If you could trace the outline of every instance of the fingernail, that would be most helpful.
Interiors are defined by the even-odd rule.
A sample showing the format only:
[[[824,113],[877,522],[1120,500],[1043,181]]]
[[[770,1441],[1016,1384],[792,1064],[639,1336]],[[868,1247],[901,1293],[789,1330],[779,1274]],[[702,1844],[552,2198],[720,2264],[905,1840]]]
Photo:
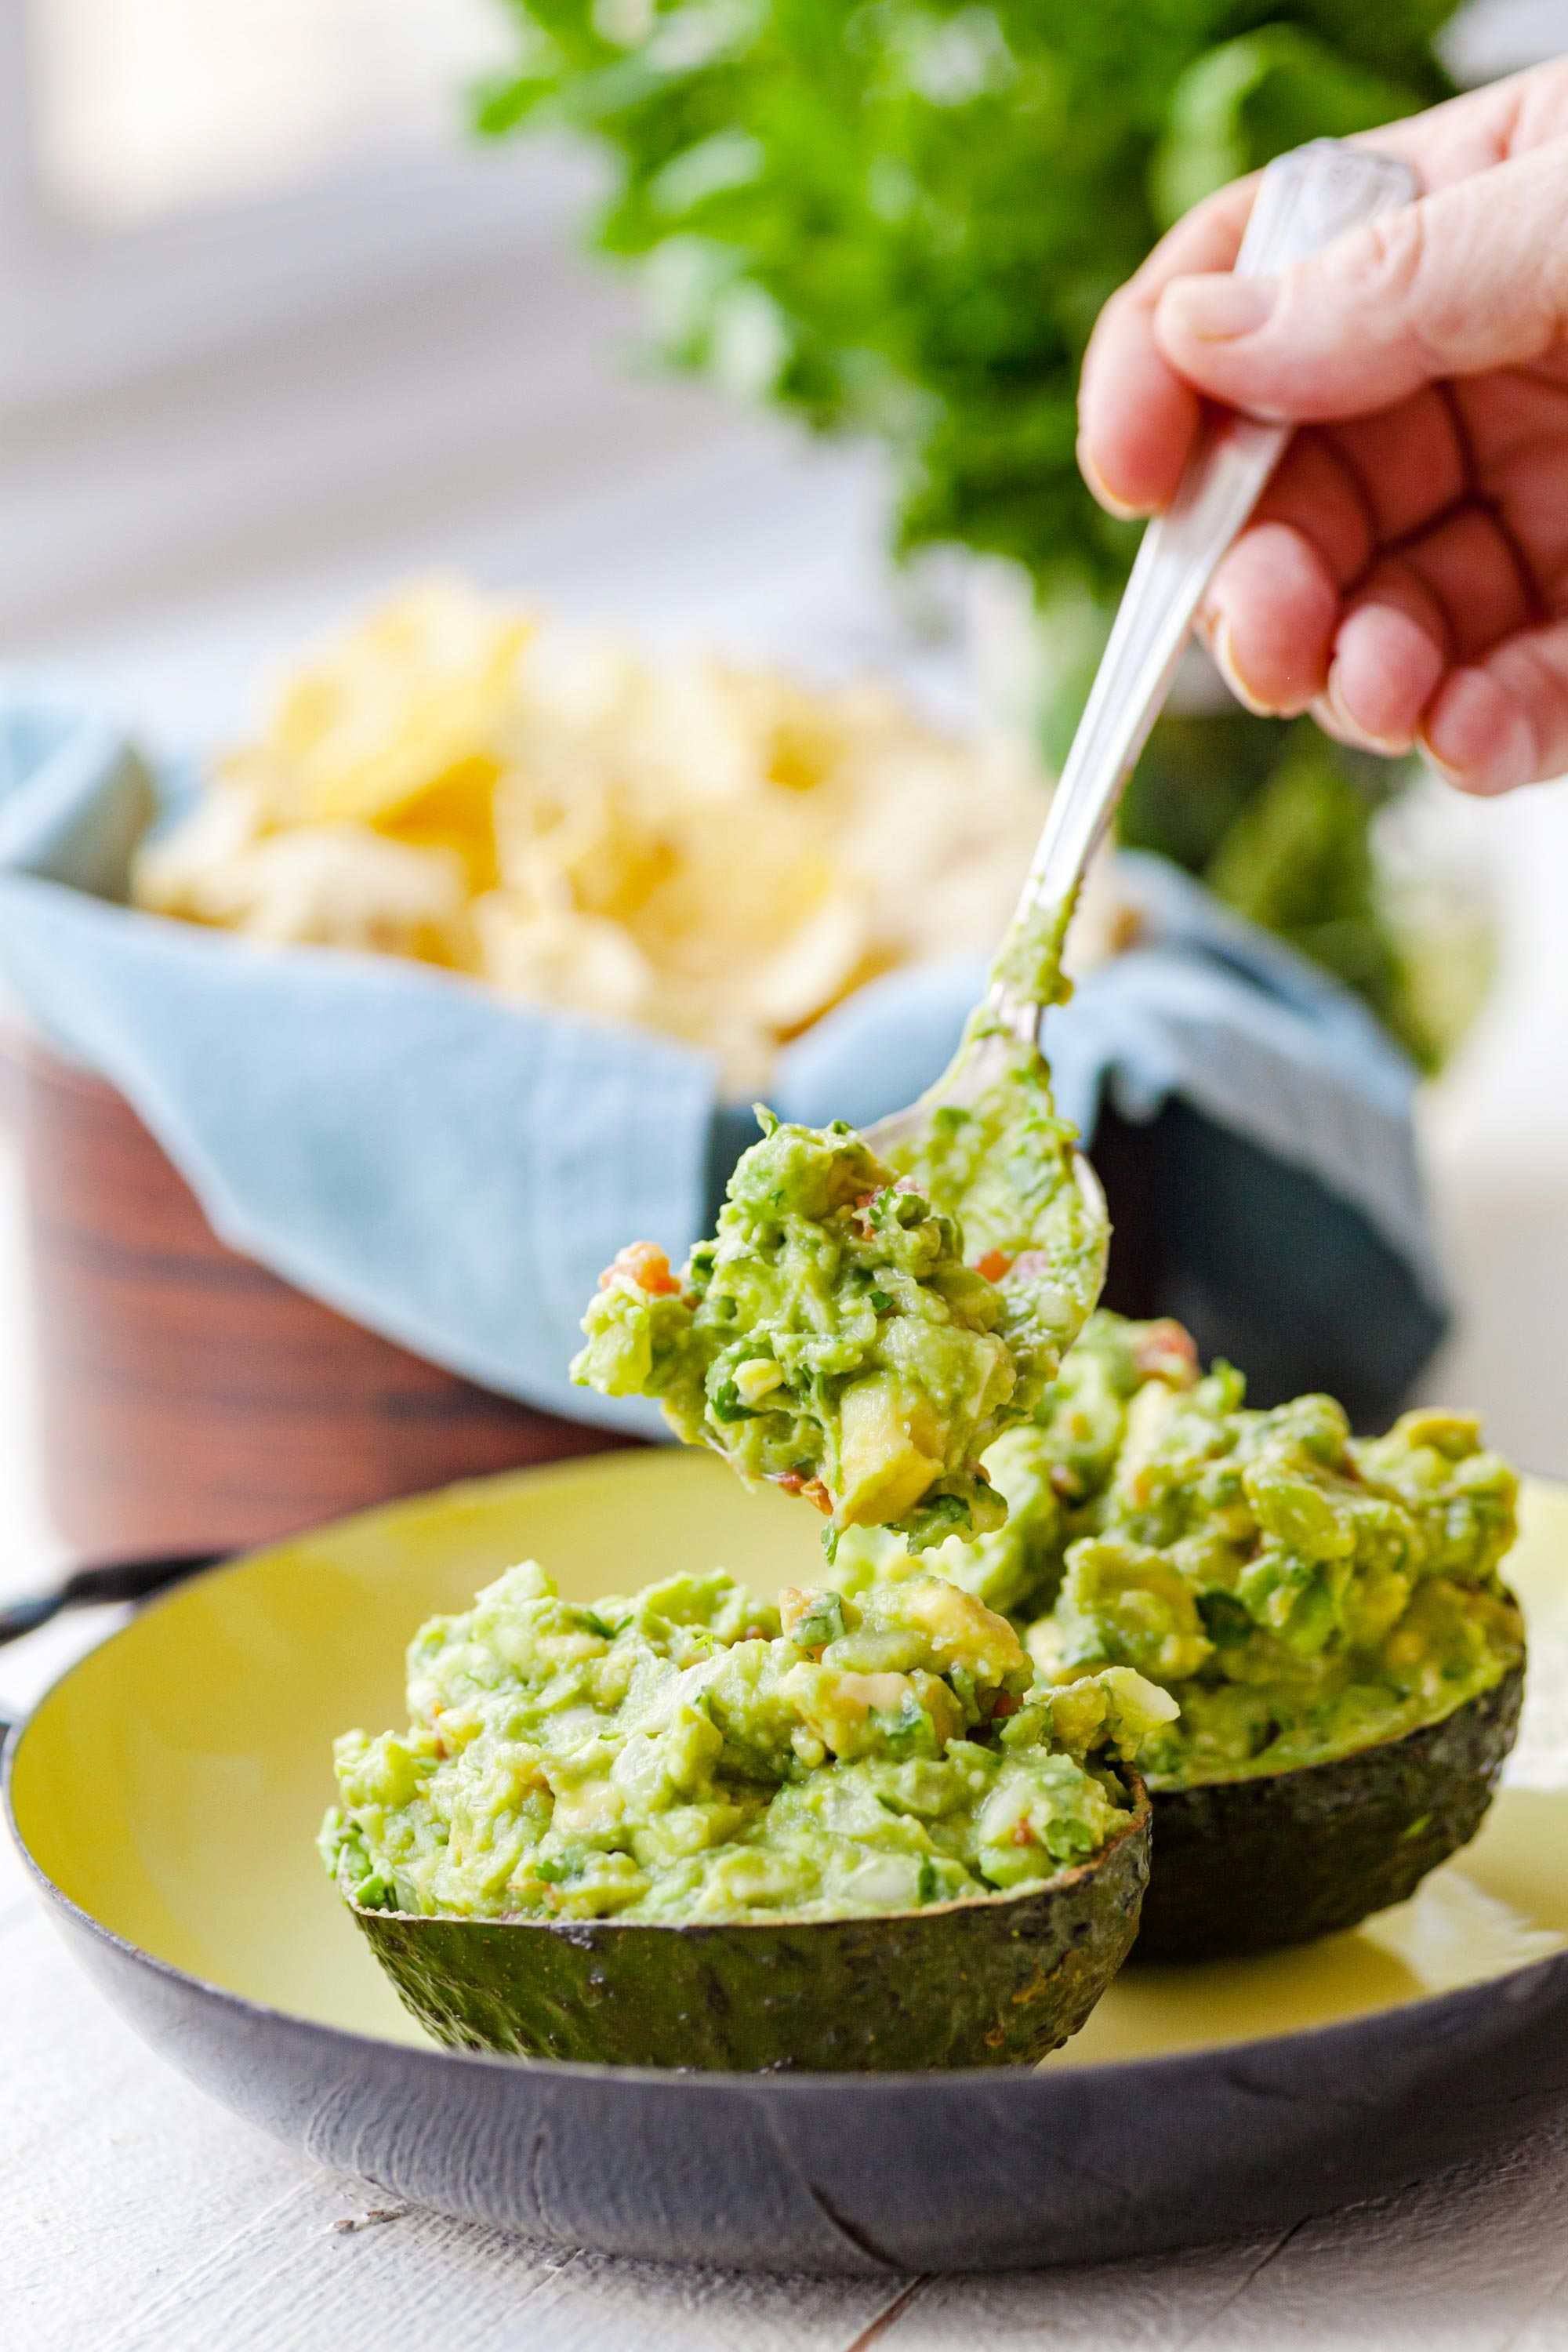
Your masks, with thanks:
[[[1350,710],[1342,693],[1340,666],[1336,660],[1331,666],[1323,697],[1324,709],[1340,729],[1371,750],[1385,756],[1394,756],[1409,751],[1412,737],[1380,736]]]
[[[1276,715],[1269,706],[1257,698],[1241,676],[1237,665],[1230,623],[1224,616],[1215,614],[1207,616],[1207,638],[1212,657],[1233,695],[1251,714],[1261,717]]]
[[[1080,436],[1077,445],[1077,461],[1086,484],[1100,505],[1116,519],[1131,520],[1150,511],[1122,501],[1110,491],[1099,468],[1089,452],[1086,441]]]
[[[1430,760],[1447,781],[1468,792],[1486,793],[1504,792],[1533,780],[1541,772],[1534,732],[1526,716],[1483,671],[1461,669],[1452,674],[1420,730],[1420,740]]]
[[[1422,740],[1429,760],[1445,781],[1464,791],[1481,794],[1502,793],[1536,780],[1538,772],[1531,733],[1522,724],[1510,730],[1509,739],[1479,760],[1446,759],[1426,736]]]
[[[1170,322],[1182,331],[1202,341],[1224,341],[1253,332],[1266,322],[1275,306],[1279,280],[1272,278],[1244,278],[1230,274],[1215,274],[1177,280],[1165,292],[1161,306]]]

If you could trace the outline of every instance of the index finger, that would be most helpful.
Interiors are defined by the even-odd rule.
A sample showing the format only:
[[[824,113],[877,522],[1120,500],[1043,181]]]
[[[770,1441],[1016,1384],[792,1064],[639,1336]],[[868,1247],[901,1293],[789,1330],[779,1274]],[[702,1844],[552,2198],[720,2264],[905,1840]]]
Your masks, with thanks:
[[[1101,503],[1124,513],[1147,514],[1162,509],[1174,494],[1200,419],[1201,398],[1164,359],[1154,340],[1153,317],[1163,287],[1179,277],[1229,269],[1236,261],[1259,178],[1254,173],[1207,198],[1168,231],[1132,278],[1108,300],[1090,336],[1080,381],[1079,456],[1085,478]]]

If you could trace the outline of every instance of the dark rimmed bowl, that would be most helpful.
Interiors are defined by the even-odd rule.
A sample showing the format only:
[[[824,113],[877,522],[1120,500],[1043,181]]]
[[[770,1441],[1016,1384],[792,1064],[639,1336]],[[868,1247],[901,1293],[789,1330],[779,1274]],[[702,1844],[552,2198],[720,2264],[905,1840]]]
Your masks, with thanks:
[[[66,1675],[8,1747],[7,1797],[13,1828],[68,1942],[143,2038],[216,2096],[270,2132],[403,2198],[542,2238],[655,2258],[839,2273],[1023,2267],[1152,2252],[1284,2225],[1468,2156],[1562,2110],[1568,2084],[1568,1790],[1505,1789],[1478,1843],[1428,1883],[1448,1904],[1427,1951],[1417,1900],[1356,1934],[1268,1958],[1124,1974],[1076,2040],[1041,2066],[892,2074],[708,2074],[466,2055],[424,2042],[395,2003],[310,1847],[330,1785],[328,1737],[348,1722],[400,1720],[402,1643],[423,1613],[458,1605],[507,1560],[533,1552],[580,1595],[717,1559],[756,1584],[801,1580],[813,1547],[789,1502],[748,1497],[716,1463],[660,1453],[524,1473],[375,1512],[212,1572],[156,1604]],[[1556,1686],[1568,1641],[1568,1496],[1535,1486],[1510,1573],[1523,1598],[1543,1688]],[[1472,1936],[1456,1983],[1454,1922]]]

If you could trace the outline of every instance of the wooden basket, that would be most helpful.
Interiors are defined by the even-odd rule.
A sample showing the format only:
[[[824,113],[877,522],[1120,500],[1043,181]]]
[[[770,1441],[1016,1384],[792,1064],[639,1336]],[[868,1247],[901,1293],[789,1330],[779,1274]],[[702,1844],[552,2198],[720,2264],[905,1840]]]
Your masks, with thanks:
[[[117,1559],[147,1551],[237,1549],[447,1481],[628,1443],[519,1403],[429,1364],[310,1298],[217,1241],[184,1179],[118,1092],[30,1043],[5,1038],[8,1087],[22,1133],[33,1295],[33,1328],[47,1505],[59,1535],[85,1559]]]

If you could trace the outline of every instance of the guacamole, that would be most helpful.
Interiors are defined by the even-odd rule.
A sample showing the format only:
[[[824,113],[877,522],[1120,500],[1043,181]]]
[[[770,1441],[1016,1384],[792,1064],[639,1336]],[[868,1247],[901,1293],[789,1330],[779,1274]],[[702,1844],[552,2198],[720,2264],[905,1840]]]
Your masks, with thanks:
[[[1135,1801],[1117,1765],[1174,1713],[1171,1700],[1119,1664],[1046,1690],[1009,1623],[943,1579],[915,1575],[855,1601],[827,1591],[785,1591],[777,1609],[760,1604],[722,1572],[679,1577],[587,1608],[563,1601],[531,1562],[509,1570],[460,1615],[432,1619],[409,1647],[407,1733],[349,1733],[335,1744],[342,1800],[321,1830],[321,1852],[343,1895],[363,1909],[482,1919],[696,1922],[870,1916],[1028,1888],[1098,1854],[1128,1823]]]
[[[893,1530],[858,1528],[846,1533],[824,1578],[834,1589],[853,1595],[929,1567],[1026,1629],[1031,1619],[1050,1605],[1059,1586],[1065,1549],[1079,1529],[1080,1507],[1108,1483],[1124,1436],[1128,1402],[1150,1381],[1188,1386],[1196,1377],[1194,1344],[1180,1325],[1167,1321],[1136,1325],[1110,1313],[1095,1313],[1046,1390],[1031,1423],[1005,1433],[989,1450],[984,1466],[1008,1508],[1003,1527],[972,1540],[953,1536],[916,1558]]]
[[[714,1239],[696,1247],[679,1279],[653,1244],[633,1244],[607,1270],[583,1321],[587,1343],[573,1364],[574,1379],[608,1394],[656,1396],[680,1438],[716,1449],[748,1480],[770,1479],[814,1502],[837,1533],[849,1526],[893,1525],[916,1550],[960,1528],[981,1532],[1001,1526],[1006,1511],[979,1458],[1004,1428],[1031,1413],[1098,1292],[1104,1237],[1072,1175],[1070,1130],[1053,1115],[1043,1063],[969,1109],[938,1108],[922,1139],[891,1166],[845,1124],[818,1130],[759,1115],[765,1133],[737,1163]]]
[[[1474,1420],[1428,1410],[1406,1413],[1385,1437],[1356,1441],[1333,1401],[1312,1395],[1265,1412],[1244,1409],[1242,1378],[1224,1364],[1201,1378],[1190,1339],[1173,1323],[1135,1324],[1099,1313],[1045,1392],[1035,1421],[994,1445],[986,1465],[1011,1507],[1006,1526],[973,1545],[952,1540],[926,1555],[927,1563],[1018,1623],[1044,1681],[1057,1685],[1117,1663],[1131,1665],[1171,1693],[1180,1710],[1142,1750],[1142,1769],[1154,1790],[1274,1772],[1329,1760],[1436,1721],[1499,1682],[1524,1654],[1521,1618],[1497,1571],[1514,1537],[1515,1475],[1481,1444]],[[915,1570],[907,1551],[883,1534],[847,1537],[831,1578],[847,1592],[864,1592]]]

